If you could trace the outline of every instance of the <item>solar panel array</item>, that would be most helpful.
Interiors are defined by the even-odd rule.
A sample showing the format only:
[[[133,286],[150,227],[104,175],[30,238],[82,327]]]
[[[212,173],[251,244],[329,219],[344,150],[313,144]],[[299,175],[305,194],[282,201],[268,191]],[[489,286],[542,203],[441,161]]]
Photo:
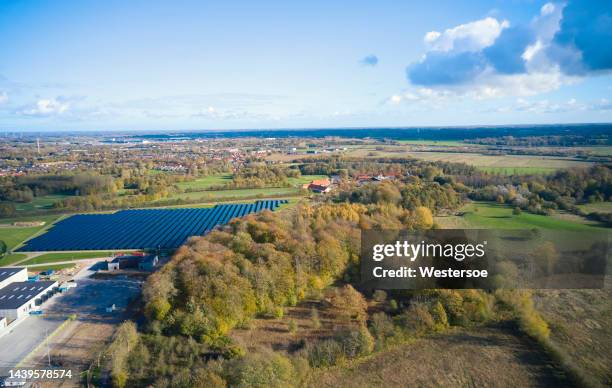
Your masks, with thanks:
[[[273,211],[288,200],[264,200],[249,204],[231,204],[217,205],[212,208],[156,209],[122,210],[111,214],[87,214],[75,215],[56,223],[44,234],[28,241],[17,251],[55,251],[133,249],[173,249],[179,247],[191,236],[204,235],[219,225],[227,224],[231,219],[267,209]]]

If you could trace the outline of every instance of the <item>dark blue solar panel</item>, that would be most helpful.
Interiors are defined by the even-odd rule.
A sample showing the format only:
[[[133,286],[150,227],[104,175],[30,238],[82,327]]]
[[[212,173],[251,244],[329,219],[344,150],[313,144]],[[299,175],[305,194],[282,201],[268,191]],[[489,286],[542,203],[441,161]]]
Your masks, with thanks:
[[[182,244],[191,236],[206,234],[218,226],[228,223],[231,219],[266,209],[274,211],[282,204],[287,203],[287,200],[266,200],[248,204],[231,204],[217,205],[212,208],[156,209],[123,210],[107,214],[87,214],[75,215],[57,222],[44,234],[30,240],[17,251],[43,251],[129,249],[176,248]]]

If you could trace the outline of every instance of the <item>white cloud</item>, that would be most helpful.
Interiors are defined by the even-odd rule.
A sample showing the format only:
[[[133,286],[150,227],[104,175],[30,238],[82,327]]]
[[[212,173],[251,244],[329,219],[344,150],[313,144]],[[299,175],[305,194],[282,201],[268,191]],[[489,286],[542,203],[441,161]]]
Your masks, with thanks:
[[[388,102],[394,105],[398,105],[402,103],[457,103],[464,99],[473,100],[481,100],[510,97],[527,97],[556,90],[563,85],[577,83],[579,78],[566,76],[556,67],[547,72],[537,72],[509,75],[499,74],[492,71],[486,71],[469,84],[461,84],[444,87],[421,87],[411,88],[403,93],[394,95],[389,98]]]
[[[8,96],[6,92],[2,92],[1,94],[0,92],[0,106],[8,101]]]
[[[424,42],[428,44],[432,43],[438,39],[440,37],[441,33],[437,31],[431,31],[427,33],[426,34],[424,38]]]
[[[490,17],[463,24],[447,29],[443,32],[429,31],[424,38],[427,48],[420,61],[407,68],[407,76],[412,85],[409,90],[399,94],[400,100],[389,98],[396,105],[402,102],[417,101],[441,103],[446,102],[451,104],[465,99],[484,100],[482,99],[531,96],[556,90],[564,85],[577,83],[581,78],[574,76],[569,76],[560,69],[559,65],[548,58],[547,50],[555,34],[559,29],[563,6],[549,3],[542,7],[541,12],[526,25],[511,27],[508,22],[500,18]],[[500,71],[497,64],[490,59],[498,52],[482,50],[493,45],[506,44],[508,39],[518,39],[527,35],[533,37],[530,43],[516,51],[518,57],[524,61],[524,68],[513,71]],[[460,72],[462,66],[468,66],[474,62],[474,74],[468,73],[464,80],[457,82],[464,74]],[[502,37],[504,41],[496,42],[503,32],[509,34]],[[455,71],[454,63],[459,65],[459,70]],[[513,54],[511,46],[507,54]],[[426,63],[430,55],[434,58]]]
[[[503,29],[509,27],[509,22],[505,20],[500,22],[496,18],[488,17],[483,19],[468,23],[459,25],[453,28],[446,29],[443,33],[435,31],[430,31],[425,35],[424,40],[429,50],[436,51],[478,51],[492,44],[497,38]]]
[[[34,107],[24,109],[19,112],[24,115],[31,116],[51,116],[65,113],[70,107],[70,103],[66,101],[61,101],[57,99],[52,98],[50,99],[40,99]]]
[[[537,40],[534,44],[527,46],[521,57],[527,62],[530,62],[536,55],[536,54],[540,52],[544,46],[540,40]]]
[[[390,97],[389,102],[393,104],[399,104],[402,100],[402,96],[400,95],[394,95]]]
[[[555,10],[555,6],[554,4],[549,2],[549,3],[544,4],[541,8],[541,15],[543,15],[543,16],[552,14]]]

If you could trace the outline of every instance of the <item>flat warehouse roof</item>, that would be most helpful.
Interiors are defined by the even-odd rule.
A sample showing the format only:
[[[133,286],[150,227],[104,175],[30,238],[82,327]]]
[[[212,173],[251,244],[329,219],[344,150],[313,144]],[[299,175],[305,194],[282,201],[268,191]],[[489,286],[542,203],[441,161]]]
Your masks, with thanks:
[[[12,283],[0,290],[0,310],[13,309],[20,307],[39,295],[49,288],[55,285],[56,281],[41,281],[39,282],[20,282]]]
[[[2,268],[4,267],[0,268],[0,282],[1,282],[5,280],[24,269],[23,267],[15,268]]]

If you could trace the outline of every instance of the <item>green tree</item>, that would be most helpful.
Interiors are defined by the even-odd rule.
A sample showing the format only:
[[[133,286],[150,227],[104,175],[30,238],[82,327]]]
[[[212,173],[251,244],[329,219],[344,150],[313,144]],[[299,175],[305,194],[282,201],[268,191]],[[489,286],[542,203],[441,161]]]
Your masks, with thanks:
[[[3,257],[6,253],[8,248],[6,243],[2,240],[0,240],[0,258]]]

